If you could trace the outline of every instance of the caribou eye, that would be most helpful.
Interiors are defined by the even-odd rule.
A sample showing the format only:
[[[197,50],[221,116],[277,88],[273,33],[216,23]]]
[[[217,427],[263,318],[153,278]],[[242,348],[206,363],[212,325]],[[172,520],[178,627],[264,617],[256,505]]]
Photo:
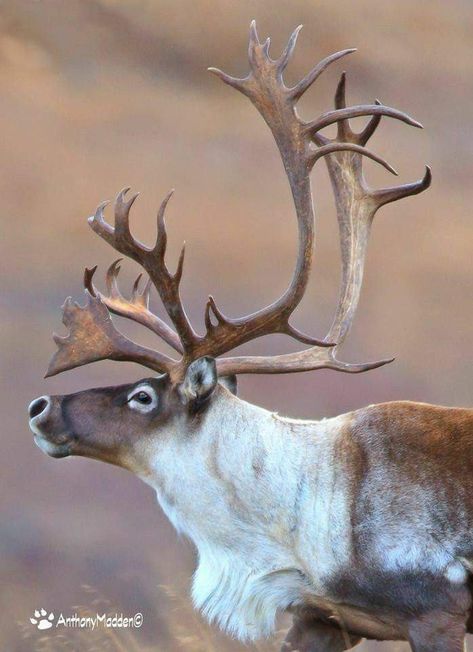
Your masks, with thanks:
[[[158,404],[158,398],[154,389],[146,384],[145,389],[141,388],[135,389],[128,397],[128,406],[142,412],[149,412],[155,409]]]
[[[152,397],[144,391],[141,391],[133,397],[133,399],[138,401],[142,404],[150,404],[152,401]]]

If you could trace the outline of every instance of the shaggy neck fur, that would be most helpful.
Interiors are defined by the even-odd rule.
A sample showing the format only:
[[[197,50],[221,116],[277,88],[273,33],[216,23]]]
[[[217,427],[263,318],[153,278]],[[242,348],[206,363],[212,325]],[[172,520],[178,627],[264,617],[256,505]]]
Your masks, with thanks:
[[[320,571],[325,572],[337,561],[325,552],[334,548],[344,510],[334,479],[333,450],[340,418],[314,422],[287,420],[238,399],[219,386],[210,408],[185,430],[179,430],[154,443],[152,477],[146,480],[155,487],[161,506],[178,531],[190,537],[197,547],[199,560],[192,591],[194,603],[208,619],[241,640],[252,640],[272,633],[277,612],[303,601],[305,595],[317,592]],[[327,506],[327,498],[337,503],[337,523],[333,520]],[[318,559],[322,569],[311,566]],[[312,523],[312,529],[307,531],[307,522]]]

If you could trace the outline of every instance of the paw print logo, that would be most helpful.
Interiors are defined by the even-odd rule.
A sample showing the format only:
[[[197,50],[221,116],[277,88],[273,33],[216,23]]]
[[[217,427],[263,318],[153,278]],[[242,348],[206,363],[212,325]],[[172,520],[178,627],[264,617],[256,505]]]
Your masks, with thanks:
[[[39,610],[35,610],[34,617],[30,617],[30,622],[39,630],[47,630],[53,626],[54,615],[51,611],[48,616],[47,611],[42,608]]]

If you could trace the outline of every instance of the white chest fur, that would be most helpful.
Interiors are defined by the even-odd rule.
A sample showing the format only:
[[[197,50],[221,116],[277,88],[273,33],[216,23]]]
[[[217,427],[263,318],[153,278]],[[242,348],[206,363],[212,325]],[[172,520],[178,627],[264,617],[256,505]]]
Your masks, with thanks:
[[[198,567],[195,573],[192,592],[194,603],[208,619],[241,640],[250,640],[269,635],[273,631],[277,612],[303,600],[305,594],[321,591],[320,577],[326,574],[348,553],[344,536],[346,507],[343,487],[336,486],[332,469],[333,442],[339,427],[336,419],[319,422],[301,422],[284,419],[232,397],[224,390],[196,431],[156,440],[152,476],[146,480],[156,488],[159,502],[176,529],[191,538],[198,550]]]

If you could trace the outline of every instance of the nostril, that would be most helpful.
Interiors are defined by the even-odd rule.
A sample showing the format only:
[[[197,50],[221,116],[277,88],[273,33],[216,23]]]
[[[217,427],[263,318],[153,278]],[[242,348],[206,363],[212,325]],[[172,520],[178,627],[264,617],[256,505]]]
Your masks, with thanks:
[[[38,416],[45,411],[49,404],[49,400],[44,397],[40,397],[31,402],[28,409],[30,418],[33,418]]]

